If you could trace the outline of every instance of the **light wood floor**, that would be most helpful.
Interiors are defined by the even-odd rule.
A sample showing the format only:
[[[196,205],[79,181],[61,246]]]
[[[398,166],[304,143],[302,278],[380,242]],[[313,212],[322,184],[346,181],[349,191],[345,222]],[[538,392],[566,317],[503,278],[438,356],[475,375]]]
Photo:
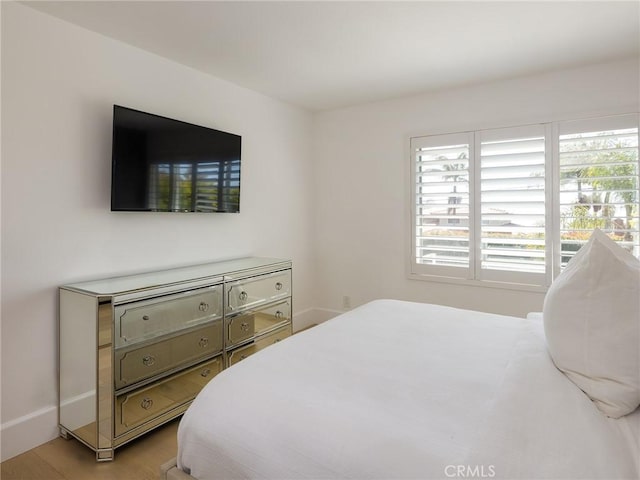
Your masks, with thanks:
[[[115,450],[115,461],[96,463],[95,453],[75,439],[67,440],[57,438],[0,464],[0,479],[5,480],[94,480],[157,480],[159,476],[159,465],[176,456],[177,444],[176,436],[179,420],[175,420]]]

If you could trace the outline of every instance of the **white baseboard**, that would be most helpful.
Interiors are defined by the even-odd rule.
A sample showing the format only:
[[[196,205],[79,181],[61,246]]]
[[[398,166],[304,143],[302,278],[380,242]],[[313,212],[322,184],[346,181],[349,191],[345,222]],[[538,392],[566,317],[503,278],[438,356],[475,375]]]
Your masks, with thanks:
[[[294,333],[309,327],[326,321],[344,312],[319,308],[311,308],[295,314],[294,315],[292,320]]]
[[[27,451],[51,440],[57,437],[59,433],[58,426],[58,414],[56,406],[49,406],[0,425],[0,461],[4,461]]]
[[[49,406],[5,423],[0,426],[0,461],[4,461],[27,451],[51,440],[59,436],[58,423],[58,412],[56,406]],[[294,314],[292,322],[294,333],[328,320],[342,313],[340,311],[318,308],[311,308]],[[83,400],[79,396],[76,400]]]

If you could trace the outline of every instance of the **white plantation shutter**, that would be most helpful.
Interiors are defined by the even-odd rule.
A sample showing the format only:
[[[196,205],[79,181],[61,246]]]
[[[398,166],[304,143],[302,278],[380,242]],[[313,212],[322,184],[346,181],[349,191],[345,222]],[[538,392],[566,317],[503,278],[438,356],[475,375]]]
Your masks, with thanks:
[[[537,290],[549,284],[588,239],[595,228],[599,228],[635,256],[640,257],[640,210],[639,114],[608,117],[414,138],[410,141],[412,169],[412,231],[411,276],[417,279],[427,275],[467,280],[471,283],[490,282]]]
[[[595,228],[600,229],[637,257],[640,252],[640,242],[638,208],[639,191],[638,172],[638,115],[630,115],[585,121],[565,122],[559,126],[559,162],[560,258],[555,261],[562,269],[588,239]]]
[[[470,191],[469,174],[472,143],[472,134],[457,134],[415,138],[410,141],[413,154],[413,196],[414,226],[413,233],[414,265],[418,271],[431,274],[468,278],[470,266]]]
[[[480,152],[480,169],[479,182],[480,196],[479,254],[477,260],[481,279],[508,281],[520,283],[544,284],[546,268],[546,202],[545,175],[547,158],[545,144],[546,133],[543,125],[479,132]]]

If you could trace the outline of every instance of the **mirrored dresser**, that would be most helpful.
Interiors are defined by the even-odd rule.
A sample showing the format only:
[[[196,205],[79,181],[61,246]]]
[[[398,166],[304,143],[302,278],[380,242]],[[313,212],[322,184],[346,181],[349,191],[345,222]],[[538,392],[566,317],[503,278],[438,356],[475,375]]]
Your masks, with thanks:
[[[66,285],[59,288],[60,328],[59,368],[60,376],[59,423],[60,433],[64,438],[74,437],[95,451],[97,461],[112,460],[117,447],[182,414],[207,382],[221,371],[263,348],[286,338],[292,334],[292,277],[290,260],[250,257],[246,258]]]

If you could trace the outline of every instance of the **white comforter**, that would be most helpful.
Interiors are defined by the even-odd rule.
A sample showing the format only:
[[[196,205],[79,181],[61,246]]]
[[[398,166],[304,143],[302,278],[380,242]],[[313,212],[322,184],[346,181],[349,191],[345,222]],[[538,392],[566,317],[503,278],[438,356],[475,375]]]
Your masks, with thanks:
[[[541,321],[488,314],[425,304],[381,300],[370,303],[263,350],[218,375],[202,391],[182,419],[178,433],[178,466],[198,479],[368,479],[493,478],[516,479],[640,479],[640,410],[616,421],[602,416],[585,394],[556,369],[548,355]]]

